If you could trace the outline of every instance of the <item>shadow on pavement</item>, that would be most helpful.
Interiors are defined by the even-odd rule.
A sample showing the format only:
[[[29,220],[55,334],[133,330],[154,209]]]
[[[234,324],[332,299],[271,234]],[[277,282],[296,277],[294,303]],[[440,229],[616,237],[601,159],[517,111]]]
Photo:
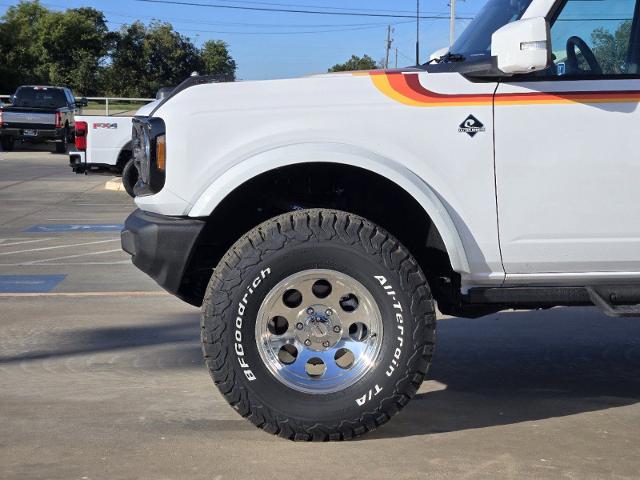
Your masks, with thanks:
[[[86,329],[48,333],[45,338],[38,338],[38,346],[28,352],[8,356],[0,355],[0,366],[25,361],[43,360],[126,350],[148,347],[169,347],[165,353],[170,355],[176,354],[176,350],[181,350],[176,356],[183,359],[185,350],[198,360],[197,366],[202,366],[202,357],[199,334],[200,330],[200,319],[199,314],[189,314],[173,315],[169,323],[147,323],[140,325]],[[161,351],[157,355],[164,355]]]
[[[386,438],[456,431],[546,419],[634,404],[640,400],[640,321],[636,319],[615,319],[606,317],[594,309],[556,309],[546,312],[512,312],[493,315],[478,319],[444,319],[439,322],[437,348],[433,366],[428,375],[430,393],[420,393],[393,422],[362,439]],[[163,368],[203,367],[200,349],[198,314],[184,314],[167,318],[158,317],[159,323],[129,326],[78,330],[49,334],[37,344],[50,347],[12,356],[0,356],[0,365],[22,362],[161,346],[152,353]]]
[[[463,430],[532,421],[602,410],[637,403],[640,399],[640,320],[607,318],[596,309],[580,309],[556,309],[546,312],[518,312],[502,313],[474,320],[448,319],[440,321],[434,362],[427,378],[443,384],[442,389],[417,395],[402,412],[387,425],[363,439],[402,437]]]

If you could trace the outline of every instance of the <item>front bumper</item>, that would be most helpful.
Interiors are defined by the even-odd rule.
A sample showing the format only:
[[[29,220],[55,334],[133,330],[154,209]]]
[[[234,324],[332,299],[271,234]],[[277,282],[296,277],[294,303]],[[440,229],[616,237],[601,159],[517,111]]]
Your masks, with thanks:
[[[152,278],[162,287],[169,292],[181,298],[180,287],[195,245],[200,234],[205,225],[205,221],[201,220],[181,217],[170,217],[149,213],[137,209],[126,219],[124,228],[121,234],[121,241],[123,250],[131,255],[133,264]]]

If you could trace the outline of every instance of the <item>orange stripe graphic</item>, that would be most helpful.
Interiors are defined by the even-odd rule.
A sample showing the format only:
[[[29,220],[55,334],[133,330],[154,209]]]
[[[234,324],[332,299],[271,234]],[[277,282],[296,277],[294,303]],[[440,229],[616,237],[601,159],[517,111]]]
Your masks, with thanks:
[[[421,85],[418,73],[387,73],[383,71],[373,71],[368,73],[376,88],[390,98],[406,105],[420,107],[447,106],[474,106],[491,105],[494,100],[494,94],[440,94],[426,89]],[[543,92],[495,94],[495,103],[501,105],[550,104],[560,104],[581,103],[586,104],[609,103],[640,103],[640,91],[587,91],[583,92],[562,92],[544,93]]]

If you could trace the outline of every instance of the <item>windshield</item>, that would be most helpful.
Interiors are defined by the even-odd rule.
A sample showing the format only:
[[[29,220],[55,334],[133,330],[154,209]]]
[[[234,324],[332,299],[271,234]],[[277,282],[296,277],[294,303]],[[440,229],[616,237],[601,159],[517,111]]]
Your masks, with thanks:
[[[458,54],[469,60],[479,57],[490,56],[491,52],[491,37],[494,32],[503,26],[520,18],[533,0],[489,0],[479,13],[459,37],[450,50],[451,54]]]
[[[14,105],[20,107],[34,107],[38,108],[45,107],[57,108],[66,106],[67,103],[64,91],[60,89],[54,89],[42,87],[22,87],[17,90],[15,97]]]

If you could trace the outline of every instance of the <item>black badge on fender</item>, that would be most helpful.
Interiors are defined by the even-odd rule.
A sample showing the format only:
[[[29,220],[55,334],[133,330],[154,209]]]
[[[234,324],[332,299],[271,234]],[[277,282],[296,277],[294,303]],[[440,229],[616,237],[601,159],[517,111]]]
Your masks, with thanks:
[[[477,119],[473,115],[469,115],[460,125],[458,131],[461,133],[467,133],[470,137],[474,137],[477,133],[486,131],[484,125]]]

